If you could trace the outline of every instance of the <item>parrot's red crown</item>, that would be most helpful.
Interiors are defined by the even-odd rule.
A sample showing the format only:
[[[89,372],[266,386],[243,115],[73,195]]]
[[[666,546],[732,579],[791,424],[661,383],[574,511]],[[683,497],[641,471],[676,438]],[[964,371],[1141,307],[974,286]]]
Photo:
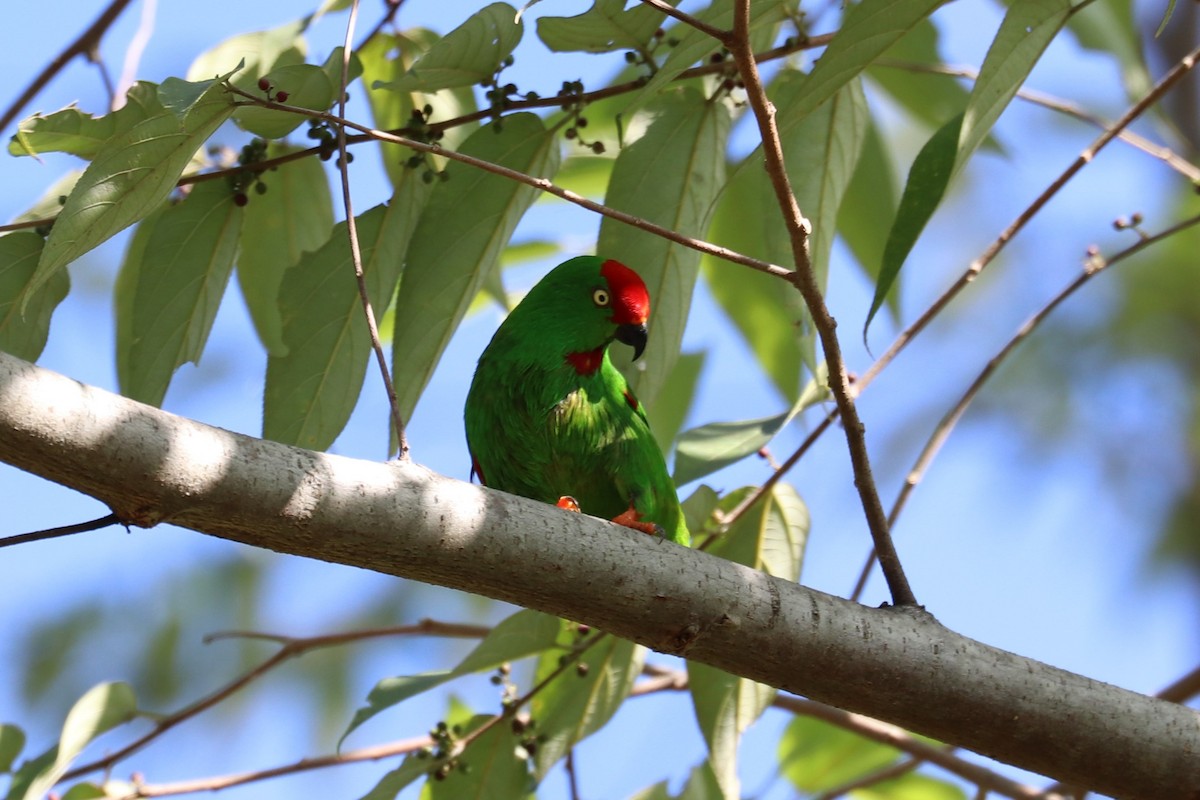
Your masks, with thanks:
[[[602,264],[601,274],[607,282],[612,296],[613,322],[619,325],[628,324],[640,325],[645,323],[648,318],[650,310],[650,299],[645,284],[637,273],[620,262],[609,259]]]

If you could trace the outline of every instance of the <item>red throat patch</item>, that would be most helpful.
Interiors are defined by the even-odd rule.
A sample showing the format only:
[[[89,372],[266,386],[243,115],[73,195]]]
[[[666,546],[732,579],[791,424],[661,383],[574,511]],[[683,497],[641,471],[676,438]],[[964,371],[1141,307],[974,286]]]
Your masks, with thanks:
[[[612,296],[613,322],[619,325],[628,324],[640,325],[645,323],[650,313],[650,299],[645,284],[637,273],[620,262],[609,259],[602,264],[601,275],[605,278]]]
[[[592,375],[599,369],[602,363],[604,355],[604,348],[602,347],[591,351],[571,353],[566,355],[566,361],[572,365],[580,375]]]

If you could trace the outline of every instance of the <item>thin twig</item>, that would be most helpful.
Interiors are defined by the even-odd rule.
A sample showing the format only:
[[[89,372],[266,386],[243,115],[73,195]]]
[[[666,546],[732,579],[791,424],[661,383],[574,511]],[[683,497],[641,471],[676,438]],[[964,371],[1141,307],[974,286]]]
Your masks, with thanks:
[[[1180,80],[1196,63],[1199,49],[1187,55],[1160,79],[1141,100],[1132,105],[1120,118],[1106,129],[1047,189],[1006,228],[989,248],[969,266],[962,276],[926,309],[918,319],[902,332],[887,350],[851,388],[856,398],[934,318],[996,257],[1001,250],[1071,177],[1090,162],[1100,150],[1123,131]],[[736,519],[765,495],[765,491],[757,491],[728,515],[726,519]],[[795,454],[782,465],[781,472],[787,472],[799,461],[798,457],[812,445],[809,437]],[[774,473],[769,480],[772,485],[782,477],[782,473]],[[827,418],[822,424],[821,432],[828,428],[831,419]],[[835,417],[840,414],[840,408],[832,412]]]
[[[1092,160],[1112,140],[1180,81],[1196,64],[1200,51],[1200,46],[1180,60],[1138,101],[1134,104],[1075,159],[998,237],[936,301],[913,323],[900,334],[887,350],[866,372],[856,384],[855,393],[860,393],[945,307],[960,291],[973,281],[996,257],[1003,249],[1068,181]]]
[[[41,73],[34,79],[0,117],[0,131],[6,129],[22,110],[41,90],[60,71],[76,56],[88,54],[92,49],[96,48],[105,33],[131,0],[113,0],[94,22],[45,67]]]
[[[329,113],[317,112],[256,97],[231,85],[229,91],[247,99],[253,104],[310,117],[357,130],[376,140],[402,145],[418,151],[444,157],[515,181],[556,196],[587,209],[690,248],[782,278],[789,279],[793,272],[781,266],[762,261],[711,243],[683,235],[630,214],[602,205],[556,185],[547,179],[535,177],[503,166],[431,144],[377,130]]]
[[[756,54],[756,59],[761,63],[783,58],[800,51],[827,45],[834,34],[819,34]],[[639,90],[645,83],[645,79],[637,79],[579,95],[580,102],[589,103]],[[495,112],[489,109],[474,112],[428,125],[428,130],[439,132],[493,117]],[[233,167],[188,175],[180,178],[176,183],[176,187],[222,179],[245,170],[244,164]],[[256,162],[255,168],[264,170],[296,160],[321,155],[321,147],[315,146]],[[561,106],[561,98],[545,97],[510,101],[506,108],[508,113],[541,108],[556,108]],[[0,225],[0,233],[37,228],[53,224],[55,217],[49,217]],[[673,80],[682,81],[726,70],[725,64],[705,64],[684,71]],[[365,133],[345,138],[348,146],[379,140],[377,136]],[[385,132],[400,137],[413,132],[405,126]]]
[[[1200,694],[1200,666],[1193,670],[1157,693],[1157,697],[1168,701],[1183,704]]]
[[[1200,183],[1200,168],[1169,148],[1153,142],[1131,130],[1123,129],[1118,132],[1118,138],[1128,144],[1163,162],[1193,183]],[[1024,101],[1071,117],[1103,129],[1108,129],[1113,123],[1090,112],[1073,102],[1038,91],[1022,88],[1017,91],[1016,97]],[[875,62],[875,66],[954,77],[959,77],[974,81],[978,79],[979,70],[967,67],[902,61],[882,58]]]
[[[243,633],[218,634],[209,639],[241,637],[248,638],[269,638],[283,645],[278,651],[255,667],[232,680],[208,695],[173,713],[158,719],[150,731],[126,745],[96,760],[74,768],[63,775],[62,780],[70,780],[98,770],[109,770],[117,763],[143,748],[172,728],[214,706],[281,664],[314,649],[339,645],[370,638],[400,635],[428,635],[452,638],[481,638],[491,630],[478,626],[443,623],[427,619],[413,625],[355,631],[304,638],[276,637],[263,634]]]
[[[121,524],[122,520],[115,514],[111,513],[94,520],[48,529],[0,538],[0,548],[71,535],[79,533],[93,531],[116,524]]]
[[[640,0],[643,4],[660,11],[668,16],[717,40],[723,42],[727,39],[730,33],[709,24],[660,0]]]
[[[767,170],[790,236],[796,267],[791,280],[802,295],[819,336],[829,372],[829,384],[842,420],[854,474],[854,482],[859,494],[868,526],[895,605],[918,605],[908,582],[888,530],[887,519],[873,478],[865,437],[865,428],[857,413],[845,364],[836,334],[836,323],[826,305],[812,268],[808,250],[808,241],[811,225],[803,216],[789,182],[773,106],[767,99],[749,41],[750,0],[738,0],[734,8],[734,34],[724,40],[733,55],[758,126]]]
[[[432,739],[428,736],[421,736],[381,745],[329,755],[301,759],[293,763],[266,769],[206,778],[160,784],[135,783],[135,790],[119,800],[136,800],[143,798],[173,796],[202,792],[212,792],[281,776],[350,763],[378,760],[417,752],[432,745]]]
[[[1036,329],[1058,307],[1099,273],[1156,243],[1200,223],[1200,215],[1196,215],[1149,236],[1140,236],[1135,243],[1106,259],[1090,254],[1081,273],[1024,323],[1001,349],[988,361],[957,402],[939,421],[908,474],[889,513],[889,524],[894,526],[912,492],[923,479],[931,464],[970,405],[997,369]],[[850,598],[856,600],[860,597],[877,554],[871,552],[863,568]]]
[[[573,746],[566,751],[564,766],[568,781],[569,793],[570,800],[581,800],[576,772]]]
[[[352,203],[348,165],[348,159],[345,125],[336,125],[339,156],[338,165],[341,182],[347,232],[355,278],[373,350],[388,399],[398,444],[398,459],[405,462],[410,457],[404,421],[399,408],[397,395],[380,338],[376,318],[368,291]],[[344,41],[338,105],[338,116],[344,118],[351,51],[351,44],[359,7],[359,0],[352,0]]]

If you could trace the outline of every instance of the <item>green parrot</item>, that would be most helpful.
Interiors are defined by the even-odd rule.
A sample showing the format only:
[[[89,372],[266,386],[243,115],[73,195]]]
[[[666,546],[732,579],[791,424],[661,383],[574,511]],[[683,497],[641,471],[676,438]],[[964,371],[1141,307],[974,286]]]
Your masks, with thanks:
[[[617,261],[580,255],[557,266],[536,285],[503,322],[480,357],[465,406],[465,426],[473,473],[488,487],[591,514],[689,546],[690,540],[675,488],[641,406],[610,359],[607,348],[614,339],[633,347],[635,361],[645,350],[650,299],[644,283],[635,272]]]

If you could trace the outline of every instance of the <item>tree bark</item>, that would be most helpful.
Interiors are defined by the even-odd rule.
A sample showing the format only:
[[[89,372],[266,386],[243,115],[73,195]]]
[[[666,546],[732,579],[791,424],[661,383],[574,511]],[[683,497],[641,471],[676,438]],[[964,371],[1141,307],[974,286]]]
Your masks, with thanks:
[[[86,385],[0,352],[0,460],[95,497],[129,523],[145,526],[166,522],[242,543],[461,589],[576,620],[642,644],[895,724],[1062,781],[1119,797],[1200,799],[1200,715],[1191,709],[1123,690],[976,642],[948,630],[923,611],[868,608],[590,517],[447,478],[414,464],[383,464],[312,452],[203,425]]]

